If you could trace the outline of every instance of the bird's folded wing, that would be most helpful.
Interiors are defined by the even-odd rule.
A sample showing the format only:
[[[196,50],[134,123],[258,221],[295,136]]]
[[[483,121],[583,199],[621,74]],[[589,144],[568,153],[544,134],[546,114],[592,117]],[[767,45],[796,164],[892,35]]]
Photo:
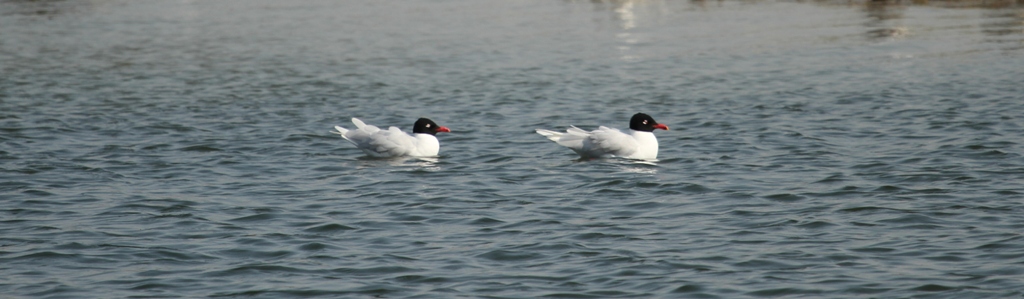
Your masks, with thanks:
[[[597,130],[591,131],[586,143],[595,150],[597,150],[617,156],[629,156],[636,152],[639,145],[636,139],[629,135],[622,132],[617,129],[600,126]]]

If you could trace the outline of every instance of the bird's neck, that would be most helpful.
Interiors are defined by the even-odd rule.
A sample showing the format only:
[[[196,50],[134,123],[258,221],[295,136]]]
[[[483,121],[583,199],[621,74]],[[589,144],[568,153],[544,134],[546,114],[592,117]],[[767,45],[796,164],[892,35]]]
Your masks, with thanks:
[[[413,134],[417,141],[416,147],[419,152],[420,150],[420,156],[436,156],[439,151],[439,142],[437,138],[433,135],[420,133]]]
[[[636,139],[639,144],[638,152],[636,155],[644,159],[656,159],[658,152],[659,145],[657,139],[653,133],[654,132],[649,132],[632,130],[631,135]]]

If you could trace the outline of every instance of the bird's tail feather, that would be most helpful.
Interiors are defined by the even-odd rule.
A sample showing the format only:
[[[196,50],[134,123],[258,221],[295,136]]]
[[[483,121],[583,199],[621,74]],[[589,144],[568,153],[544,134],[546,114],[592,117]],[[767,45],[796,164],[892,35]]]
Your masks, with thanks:
[[[355,128],[360,129],[366,126],[366,124],[360,120],[356,118],[352,118],[352,123],[357,127]]]
[[[557,132],[548,130],[540,129],[535,130],[537,133],[546,137],[550,140],[560,145],[576,150],[581,149],[583,145],[583,139],[587,136],[587,132],[572,126],[566,133]]]
[[[331,133],[338,134],[345,139],[351,141],[345,134],[349,131],[349,130],[339,126],[334,126],[334,128],[338,131],[330,131]]]
[[[568,134],[578,136],[586,136],[590,134],[590,132],[584,130],[574,126],[570,126],[570,128],[566,130]]]
[[[558,142],[558,141],[564,133],[557,132],[543,129],[537,129],[534,131],[539,134],[546,137],[552,141]]]

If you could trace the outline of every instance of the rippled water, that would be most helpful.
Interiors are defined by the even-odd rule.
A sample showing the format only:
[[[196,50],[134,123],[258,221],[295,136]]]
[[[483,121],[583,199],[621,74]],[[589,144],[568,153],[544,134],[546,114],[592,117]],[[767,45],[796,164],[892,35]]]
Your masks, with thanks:
[[[597,298],[880,297],[991,298],[1024,296],[1024,127],[1024,5],[1020,2],[967,2],[589,1],[449,1],[0,1],[0,290],[6,298],[318,297],[385,298]],[[649,164],[620,160],[577,161],[573,153],[533,133],[534,128],[624,126],[634,112],[647,112],[673,129],[658,132],[661,161]],[[328,130],[353,118],[409,131],[416,117],[429,117],[454,131],[439,135],[443,148],[437,161],[369,159]]]

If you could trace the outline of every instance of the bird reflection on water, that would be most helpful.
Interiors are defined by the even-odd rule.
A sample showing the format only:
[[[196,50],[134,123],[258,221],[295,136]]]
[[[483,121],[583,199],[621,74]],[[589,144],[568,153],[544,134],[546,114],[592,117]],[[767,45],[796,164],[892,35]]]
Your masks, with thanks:
[[[370,168],[394,167],[403,169],[416,168],[427,171],[440,171],[441,167],[437,164],[441,161],[441,157],[394,157],[382,158],[366,156],[361,156],[354,159],[359,162],[358,163],[357,169]]]

